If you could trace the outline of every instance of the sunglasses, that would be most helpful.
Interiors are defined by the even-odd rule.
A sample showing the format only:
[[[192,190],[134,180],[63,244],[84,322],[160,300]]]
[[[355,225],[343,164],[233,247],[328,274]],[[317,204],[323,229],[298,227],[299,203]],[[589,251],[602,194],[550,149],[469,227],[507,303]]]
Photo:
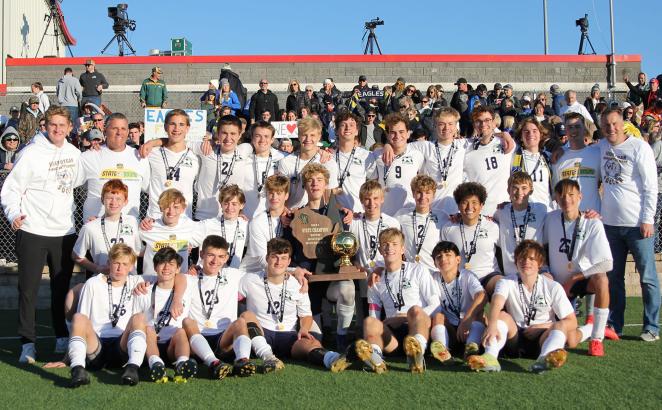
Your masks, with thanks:
[[[103,122],[103,119],[92,119],[93,122]]]
[[[430,101],[428,100],[422,100],[423,103],[427,103]]]
[[[372,114],[367,115],[368,118],[373,118],[377,116],[373,114]]]
[[[17,138],[6,138],[5,141],[11,141],[9,142],[15,141],[19,141],[19,139]]]
[[[270,83],[266,82],[261,82],[258,84],[263,85],[267,85]]]

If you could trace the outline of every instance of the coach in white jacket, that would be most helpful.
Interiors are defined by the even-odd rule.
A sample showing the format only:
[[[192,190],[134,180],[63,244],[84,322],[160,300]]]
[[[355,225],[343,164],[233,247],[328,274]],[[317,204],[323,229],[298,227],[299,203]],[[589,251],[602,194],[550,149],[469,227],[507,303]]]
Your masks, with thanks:
[[[22,347],[20,362],[33,363],[36,357],[35,342],[36,338],[35,317],[36,304],[44,263],[48,263],[51,280],[51,308],[53,327],[57,339],[55,351],[66,351],[68,333],[64,315],[64,302],[73,269],[73,262],[70,256],[76,239],[73,212],[74,203],[73,192],[78,173],[80,152],[65,140],[73,128],[69,111],[62,107],[54,107],[46,111],[47,133],[36,135],[30,144],[24,148],[2,187],[0,198],[5,214],[13,229],[17,231],[15,248],[18,258],[19,284],[19,318],[18,333],[21,337]]]

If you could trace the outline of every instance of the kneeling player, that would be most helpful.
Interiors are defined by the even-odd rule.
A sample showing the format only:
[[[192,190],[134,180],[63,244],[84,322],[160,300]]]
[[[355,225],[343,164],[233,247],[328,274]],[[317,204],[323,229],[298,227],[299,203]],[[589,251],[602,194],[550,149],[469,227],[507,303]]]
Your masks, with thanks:
[[[485,292],[478,279],[472,272],[459,268],[461,259],[459,250],[453,242],[443,241],[436,245],[432,251],[432,257],[439,271],[433,274],[433,278],[439,289],[441,303],[439,309],[432,316],[431,342],[430,349],[433,357],[443,363],[451,359],[451,354],[449,350],[453,350],[464,345],[465,356],[478,353],[480,340],[485,327],[481,320],[485,301]]]
[[[136,385],[139,381],[138,370],[144,358],[146,347],[145,321],[142,315],[132,316],[133,310],[132,292],[137,283],[142,282],[143,278],[129,274],[135,266],[137,257],[128,245],[119,242],[111,248],[108,255],[110,269],[107,275],[99,274],[87,280],[81,292],[78,313],[74,314],[71,326],[68,354],[71,362],[71,387],[78,387],[90,382],[86,367],[92,370],[99,370],[105,366],[123,366],[128,356],[128,362],[122,375],[122,384]]]
[[[500,351],[505,347],[508,354],[515,357],[521,356],[538,357],[529,370],[537,373],[562,366],[566,362],[567,354],[563,346],[575,347],[582,335],[578,330],[574,310],[561,285],[549,278],[538,273],[544,262],[544,248],[533,240],[524,240],[515,249],[515,259],[519,274],[515,277],[504,278],[498,281],[491,301],[488,326],[483,336],[484,354],[471,356],[467,360],[471,369],[478,371],[500,371],[500,365],[497,358]]]
[[[255,354],[265,361],[265,370],[278,370],[284,367],[281,361],[275,357],[292,357],[298,360],[307,360],[311,363],[326,367],[333,372],[343,371],[348,365],[344,355],[324,349],[320,343],[321,335],[310,332],[313,321],[309,298],[306,293],[300,293],[298,282],[285,273],[291,260],[292,246],[286,239],[274,238],[267,243],[267,269],[263,272],[246,274],[240,284],[239,293],[247,300],[247,311],[240,315],[246,320]],[[297,322],[300,328],[297,333]]]
[[[386,366],[381,353],[393,354],[401,345],[406,355],[412,373],[421,373],[425,371],[424,353],[426,349],[431,322],[430,315],[439,306],[440,300],[437,288],[428,270],[418,263],[402,262],[405,251],[404,236],[398,229],[388,228],[379,234],[379,249],[385,264],[383,278],[368,289],[369,316],[364,321],[364,339],[358,339],[353,348],[355,355],[366,364],[373,372],[382,373],[386,370]],[[382,322],[379,317],[383,305],[387,318]]]

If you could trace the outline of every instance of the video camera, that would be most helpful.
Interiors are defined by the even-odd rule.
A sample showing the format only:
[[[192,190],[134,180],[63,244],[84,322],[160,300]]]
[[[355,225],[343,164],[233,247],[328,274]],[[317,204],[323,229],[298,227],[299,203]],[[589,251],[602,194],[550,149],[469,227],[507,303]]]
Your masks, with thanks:
[[[379,17],[376,18],[365,22],[365,30],[374,29],[379,25],[384,25],[384,20],[379,19]]]
[[[124,3],[120,3],[115,7],[108,7],[108,17],[114,19],[113,29],[115,33],[125,33],[127,28],[128,29],[135,32],[136,26],[136,20],[130,20],[127,12],[128,4]]]
[[[585,16],[581,18],[576,20],[576,26],[579,26],[582,33],[583,32],[587,32],[589,27],[588,14],[585,14]]]

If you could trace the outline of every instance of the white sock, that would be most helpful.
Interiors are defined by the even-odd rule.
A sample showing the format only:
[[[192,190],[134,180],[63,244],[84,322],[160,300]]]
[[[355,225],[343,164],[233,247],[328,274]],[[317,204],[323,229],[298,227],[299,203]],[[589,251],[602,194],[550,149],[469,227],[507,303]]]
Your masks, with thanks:
[[[190,342],[191,350],[209,367],[212,363],[218,359],[213,352],[206,339],[200,334],[196,334],[190,337]]]
[[[342,335],[347,334],[347,330],[351,325],[352,320],[354,315],[355,305],[346,305],[339,303],[336,304],[337,322],[337,334]]]
[[[427,340],[423,335],[419,334],[415,334],[414,337],[420,344],[422,350],[424,353],[427,347]]]
[[[157,355],[151,355],[148,359],[148,365],[151,369],[155,363],[160,363],[164,365],[165,367],[165,364],[161,358]]]
[[[372,344],[371,347],[373,348],[373,352],[376,353],[381,356],[383,355],[381,347],[380,347],[376,344]]]
[[[592,324],[587,324],[578,328],[582,336],[581,337],[580,343],[586,341],[591,335],[593,331],[594,325]]]
[[[374,363],[378,364],[383,362],[383,356],[382,349],[376,344],[372,344],[373,352],[371,356],[371,358]]]
[[[145,331],[137,330],[133,330],[129,335],[127,344],[127,348],[129,357],[128,364],[133,364],[139,367],[142,365],[144,359],[147,346],[146,337]]]
[[[480,346],[482,336],[485,330],[485,326],[482,322],[478,321],[473,321],[471,324],[469,334],[466,341],[467,344],[471,343],[475,343]]]
[[[263,360],[271,356],[273,356],[273,352],[271,346],[267,342],[265,336],[255,336],[251,341],[252,347],[255,354],[259,358]]]
[[[175,365],[177,365],[182,362],[189,360],[189,356],[179,356],[175,362]]]
[[[587,316],[595,314],[594,313],[594,311],[595,295],[593,294],[589,295],[585,295],[584,300],[586,304],[586,314]]]
[[[552,330],[542,346],[541,351],[539,358],[544,357],[551,352],[563,348],[566,341],[566,337],[564,333],[560,330]]]
[[[485,348],[485,353],[490,354],[495,357],[498,357],[500,350],[505,346],[507,339],[508,327],[506,323],[501,320],[497,320],[497,327],[499,334],[499,339],[497,340],[494,339],[490,340]]]
[[[333,363],[340,355],[339,353],[332,351],[328,351],[324,356],[323,360],[324,364],[324,366],[328,369],[330,369]]]
[[[431,340],[433,341],[437,341],[441,342],[444,346],[447,346],[448,334],[446,327],[443,325],[439,324],[432,327],[431,332]]]
[[[87,346],[86,342],[84,338],[79,336],[72,336],[69,341],[68,351],[68,355],[70,359],[70,365],[72,368],[76,366],[81,366],[85,367],[85,362],[86,356]]]
[[[237,360],[243,359],[247,359],[250,357],[251,347],[251,340],[248,336],[244,335],[240,335],[234,340],[233,344],[233,348]]]
[[[609,314],[609,308],[594,308],[594,325],[591,337],[593,339],[603,340]]]

